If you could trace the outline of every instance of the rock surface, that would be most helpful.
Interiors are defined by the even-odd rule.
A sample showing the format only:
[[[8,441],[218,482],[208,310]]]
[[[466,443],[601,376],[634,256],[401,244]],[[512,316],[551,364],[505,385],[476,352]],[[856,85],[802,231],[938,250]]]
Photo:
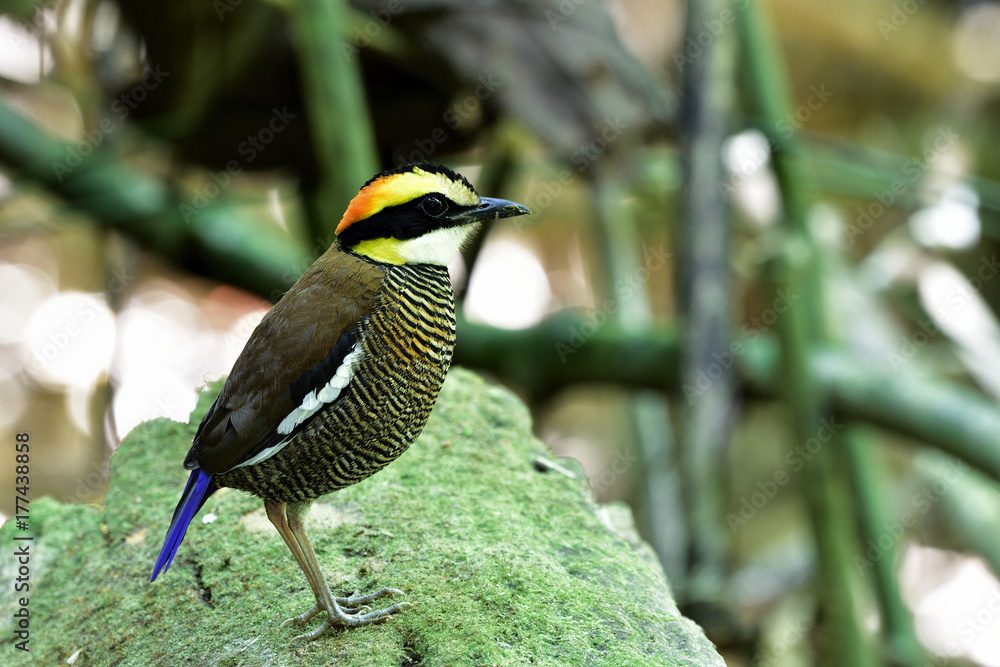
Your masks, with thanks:
[[[189,425],[161,419],[140,425],[125,440],[111,461],[110,485],[102,506],[61,504],[44,497],[30,502],[30,654],[15,649],[11,637],[15,599],[9,590],[0,599],[0,665],[61,665],[239,665],[438,666],[467,665],[724,665],[699,627],[679,614],[662,573],[646,546],[611,530],[613,512],[597,507],[579,466],[563,461],[576,476],[535,468],[535,457],[549,455],[532,433],[528,410],[510,393],[458,368],[450,375],[423,435],[401,458],[368,480],[316,501],[308,521],[309,533],[333,593],[369,592],[385,586],[403,589],[414,606],[374,627],[332,631],[316,641],[287,644],[297,631],[277,625],[314,604],[306,581],[255,498],[227,488],[215,494],[195,518],[169,572],[150,585],[148,576],[187,476],[180,464],[213,392],[204,393]],[[0,529],[0,579],[6,587],[15,577],[13,521]]]

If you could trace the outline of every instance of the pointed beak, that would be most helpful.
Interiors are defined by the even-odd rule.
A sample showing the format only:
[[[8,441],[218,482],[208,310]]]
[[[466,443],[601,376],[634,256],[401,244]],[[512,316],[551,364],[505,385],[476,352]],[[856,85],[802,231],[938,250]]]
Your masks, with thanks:
[[[484,221],[530,214],[530,210],[523,205],[507,200],[495,198],[481,197],[479,206],[456,215],[452,218],[456,226],[460,226]]]

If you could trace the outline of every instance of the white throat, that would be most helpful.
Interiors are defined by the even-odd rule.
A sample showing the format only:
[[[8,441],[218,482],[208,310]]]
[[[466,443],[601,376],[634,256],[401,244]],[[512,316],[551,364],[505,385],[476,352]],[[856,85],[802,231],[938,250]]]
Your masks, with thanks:
[[[477,223],[458,227],[445,228],[426,233],[419,237],[401,242],[398,251],[400,256],[406,263],[433,264],[448,266],[470,235],[476,229]]]

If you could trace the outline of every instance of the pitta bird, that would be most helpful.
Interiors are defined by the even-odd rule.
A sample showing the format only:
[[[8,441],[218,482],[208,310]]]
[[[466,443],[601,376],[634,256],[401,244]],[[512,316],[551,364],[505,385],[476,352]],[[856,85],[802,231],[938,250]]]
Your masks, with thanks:
[[[368,603],[402,591],[387,587],[371,594],[336,597],[330,593],[303,524],[314,499],[366,479],[400,456],[422,431],[450,366],[455,338],[454,298],[446,265],[481,221],[528,214],[526,207],[506,200],[480,197],[465,178],[442,166],[421,163],[389,170],[370,179],[352,200],[336,230],[336,240],[263,318],[238,358],[222,390],[198,428],[183,466],[191,472],[172,519],[150,581],[170,566],[190,522],[212,493],[225,486],[242,490],[262,498],[268,516],[306,576],[317,602],[310,610],[281,624],[303,625],[321,612],[327,612],[322,625],[291,640],[314,639],[333,626],[363,626],[379,621],[409,605],[406,601],[370,612]]]

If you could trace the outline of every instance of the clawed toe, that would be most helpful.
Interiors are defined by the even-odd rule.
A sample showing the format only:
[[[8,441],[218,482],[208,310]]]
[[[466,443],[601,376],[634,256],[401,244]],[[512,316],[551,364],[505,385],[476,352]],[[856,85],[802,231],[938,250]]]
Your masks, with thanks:
[[[290,624],[297,625],[304,625],[320,612],[326,610],[317,604],[313,606],[310,610],[300,615],[285,620],[279,627],[279,629],[285,627]]]
[[[355,607],[359,605],[365,605],[378,599],[392,595],[406,596],[401,590],[393,588],[383,588],[374,593],[362,596],[356,590],[350,597],[344,598],[334,598],[338,605],[343,608],[350,607]]]
[[[317,605],[304,614],[286,620],[280,627],[290,624],[300,625],[306,623],[321,611],[327,612],[326,618],[320,626],[307,633],[294,637],[290,643],[301,640],[314,640],[333,627],[361,627],[382,621],[389,616],[412,606],[411,602],[403,601],[371,612],[368,603],[390,595],[405,595],[399,589],[384,588],[376,592],[368,595],[358,595],[357,590],[348,598],[330,598],[332,605]]]

